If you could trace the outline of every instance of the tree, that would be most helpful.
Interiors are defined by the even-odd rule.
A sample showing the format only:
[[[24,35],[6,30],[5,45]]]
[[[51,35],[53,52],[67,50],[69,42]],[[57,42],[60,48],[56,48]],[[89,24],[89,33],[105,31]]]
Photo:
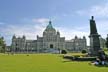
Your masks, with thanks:
[[[3,37],[0,37],[0,52],[4,53],[5,51],[6,45]]]
[[[108,36],[107,34],[106,42],[105,43],[107,49],[108,47]]]
[[[83,55],[84,54],[88,52],[86,50],[82,50]]]

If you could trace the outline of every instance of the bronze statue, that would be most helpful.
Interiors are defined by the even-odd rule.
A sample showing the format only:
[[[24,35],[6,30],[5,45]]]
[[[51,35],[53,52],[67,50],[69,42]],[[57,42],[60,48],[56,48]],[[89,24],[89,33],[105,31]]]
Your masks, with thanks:
[[[99,51],[100,50],[101,50],[100,46],[100,42],[99,38],[100,36],[97,32],[96,24],[93,16],[92,16],[90,20],[90,37],[89,35],[90,39],[90,55],[95,56],[97,56]]]

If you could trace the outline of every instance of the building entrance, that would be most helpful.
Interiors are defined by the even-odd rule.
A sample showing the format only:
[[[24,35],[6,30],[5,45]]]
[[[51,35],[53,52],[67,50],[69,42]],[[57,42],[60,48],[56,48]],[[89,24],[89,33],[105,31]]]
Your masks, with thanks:
[[[53,48],[53,44],[50,44],[50,48]]]

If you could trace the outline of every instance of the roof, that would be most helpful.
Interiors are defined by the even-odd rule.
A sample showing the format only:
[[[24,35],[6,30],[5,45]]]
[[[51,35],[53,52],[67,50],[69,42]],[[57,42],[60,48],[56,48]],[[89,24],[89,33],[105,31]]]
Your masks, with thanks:
[[[54,29],[50,20],[49,23],[46,28],[45,31],[46,32],[52,31],[56,31],[55,28]]]

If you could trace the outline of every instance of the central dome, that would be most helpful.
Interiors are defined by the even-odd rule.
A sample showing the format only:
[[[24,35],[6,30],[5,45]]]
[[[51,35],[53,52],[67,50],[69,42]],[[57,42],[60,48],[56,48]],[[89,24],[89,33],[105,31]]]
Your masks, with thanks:
[[[46,28],[45,31],[57,31],[53,28],[52,23],[50,20],[49,23]]]
[[[47,34],[55,35],[56,33],[56,31],[54,27],[53,29],[52,22],[50,20],[49,23],[43,33],[44,34],[46,35]]]

